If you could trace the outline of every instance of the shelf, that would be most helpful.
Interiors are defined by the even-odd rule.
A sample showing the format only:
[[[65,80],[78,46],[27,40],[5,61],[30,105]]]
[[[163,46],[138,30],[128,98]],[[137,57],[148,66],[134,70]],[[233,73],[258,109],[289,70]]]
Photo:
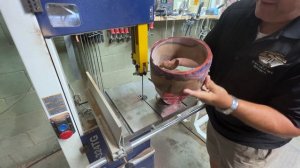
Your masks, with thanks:
[[[186,20],[191,18],[191,16],[155,16],[154,22],[155,21],[164,21],[169,20],[167,21],[178,20]],[[202,15],[204,16],[200,16],[197,20],[202,19],[210,19],[215,20],[219,19],[219,16],[217,15]]]

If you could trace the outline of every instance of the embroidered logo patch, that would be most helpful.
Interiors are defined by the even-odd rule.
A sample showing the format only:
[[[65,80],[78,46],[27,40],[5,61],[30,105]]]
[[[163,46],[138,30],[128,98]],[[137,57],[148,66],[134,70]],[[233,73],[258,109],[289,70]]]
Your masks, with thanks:
[[[286,64],[287,62],[282,54],[271,51],[265,51],[261,53],[259,53],[258,58],[258,60],[254,60],[252,61],[253,65],[254,68],[259,71],[265,74],[273,74],[273,72],[272,68],[282,65]]]
[[[285,64],[287,63],[285,62],[287,62],[282,54],[270,51],[265,51],[259,54],[259,62],[264,65],[270,68],[271,68]]]

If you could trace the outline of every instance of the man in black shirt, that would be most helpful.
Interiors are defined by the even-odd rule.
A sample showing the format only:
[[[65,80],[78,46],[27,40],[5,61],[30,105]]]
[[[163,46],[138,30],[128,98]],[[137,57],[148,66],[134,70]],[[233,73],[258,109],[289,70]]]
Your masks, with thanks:
[[[202,88],[196,91],[185,89],[184,92],[198,98],[209,105],[207,111],[209,118],[207,146],[210,157],[211,167],[217,167],[221,168],[232,167],[268,167],[271,158],[275,159],[274,151],[283,148],[292,138],[300,135],[300,0],[242,0],[231,5],[222,15],[216,26],[207,36],[205,40],[210,47],[214,56],[210,74]]]

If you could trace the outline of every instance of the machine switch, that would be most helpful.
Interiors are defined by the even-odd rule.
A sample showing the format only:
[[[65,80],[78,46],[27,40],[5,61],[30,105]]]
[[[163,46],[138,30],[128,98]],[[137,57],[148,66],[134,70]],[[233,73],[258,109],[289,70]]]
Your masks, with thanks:
[[[68,125],[66,124],[62,124],[58,126],[58,130],[61,132],[63,132],[67,130],[68,129]]]
[[[70,138],[73,134],[74,133],[70,130],[66,130],[68,131],[65,131],[61,133],[60,132],[59,139],[65,139],[63,140]]]
[[[53,118],[50,119],[51,123],[52,126],[55,131],[56,134],[59,139],[61,139],[65,140],[69,138],[74,134],[75,130],[73,124],[69,115],[67,114],[63,114],[63,115]]]

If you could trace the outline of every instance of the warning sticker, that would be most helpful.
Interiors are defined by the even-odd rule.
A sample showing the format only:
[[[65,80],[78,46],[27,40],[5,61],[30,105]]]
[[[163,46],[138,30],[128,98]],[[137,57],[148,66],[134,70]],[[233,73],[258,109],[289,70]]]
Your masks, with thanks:
[[[51,115],[49,116],[53,115],[67,111],[67,107],[66,106],[63,98],[61,94],[56,94],[58,95],[54,95],[52,96],[46,97],[42,99],[46,107],[48,112]]]

